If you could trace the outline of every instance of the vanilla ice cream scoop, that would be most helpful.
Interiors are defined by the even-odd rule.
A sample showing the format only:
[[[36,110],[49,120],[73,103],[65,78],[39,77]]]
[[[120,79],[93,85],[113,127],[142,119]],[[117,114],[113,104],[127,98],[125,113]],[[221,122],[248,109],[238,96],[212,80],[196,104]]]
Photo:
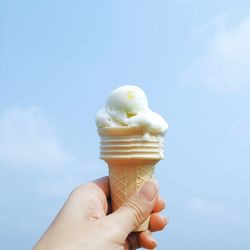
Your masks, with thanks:
[[[131,85],[126,85],[118,88],[111,92],[107,99],[105,109],[98,110],[96,117],[96,124],[98,128],[130,126],[131,127],[143,127],[147,133],[155,133],[164,134],[168,127],[167,123],[158,113],[152,112],[148,105],[148,101],[146,96],[143,90],[137,86]]]

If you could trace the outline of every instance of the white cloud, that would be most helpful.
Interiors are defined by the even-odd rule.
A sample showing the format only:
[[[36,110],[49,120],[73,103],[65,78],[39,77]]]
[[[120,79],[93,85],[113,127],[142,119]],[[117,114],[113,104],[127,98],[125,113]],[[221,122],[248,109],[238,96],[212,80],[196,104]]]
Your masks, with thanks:
[[[204,49],[204,51],[200,57],[193,60],[181,74],[180,79],[182,83],[197,84],[203,84],[221,89],[238,89],[248,87],[250,87],[250,16],[235,25],[225,25],[226,22],[221,15],[220,18],[216,18],[215,22],[209,22],[214,24],[214,31],[211,39]],[[208,32],[206,28],[202,32]]]
[[[52,175],[50,179],[43,179],[37,182],[36,185],[37,192],[41,195],[52,197],[63,197],[68,194],[76,187],[80,185],[91,181],[97,178],[99,178],[108,174],[108,168],[106,164],[101,161],[92,161],[81,163],[74,164],[74,168],[65,168],[58,174]]]
[[[76,179],[78,178],[70,178],[64,177],[64,178],[56,180],[48,181],[44,180],[40,181],[37,185],[37,190],[39,194],[50,197],[60,197],[60,196],[64,197],[65,195],[69,195],[69,194],[76,186],[77,181]]]
[[[194,197],[186,202],[184,206],[186,210],[196,215],[197,216],[201,216],[205,219],[206,218],[211,218],[219,220],[223,220],[228,222],[231,224],[240,224],[245,222],[243,221],[250,220],[245,215],[244,219],[243,216],[232,208],[224,205],[211,202],[205,200],[197,197]]]
[[[13,108],[1,113],[0,116],[0,160],[1,166],[30,167],[54,167],[63,165],[73,161],[72,155],[63,150],[55,131],[48,122],[47,120],[37,106],[25,109],[17,108]]]
[[[226,208],[220,205],[208,202],[199,198],[195,197],[187,201],[185,206],[189,211],[201,214],[208,215],[220,215],[224,214]]]

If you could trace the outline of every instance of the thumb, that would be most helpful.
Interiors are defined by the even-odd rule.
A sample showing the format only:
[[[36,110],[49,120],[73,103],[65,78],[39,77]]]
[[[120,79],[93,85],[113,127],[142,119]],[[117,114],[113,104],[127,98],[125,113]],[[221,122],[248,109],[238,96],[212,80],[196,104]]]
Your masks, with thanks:
[[[109,216],[110,222],[114,227],[119,227],[118,231],[122,230],[122,233],[126,234],[126,236],[140,225],[147,219],[151,212],[153,208],[159,192],[159,187],[158,183],[155,179],[151,179],[143,184],[143,186],[137,190],[130,197],[121,207]]]

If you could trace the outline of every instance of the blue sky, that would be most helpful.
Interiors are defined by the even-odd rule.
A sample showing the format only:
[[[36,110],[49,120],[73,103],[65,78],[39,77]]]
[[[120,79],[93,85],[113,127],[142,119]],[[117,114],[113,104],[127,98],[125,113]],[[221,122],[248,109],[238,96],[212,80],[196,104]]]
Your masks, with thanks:
[[[162,115],[168,122],[170,127],[166,139],[166,159],[157,165],[156,174],[161,186],[161,194],[167,199],[168,207],[164,213],[170,220],[168,229],[155,235],[159,242],[159,249],[180,250],[184,249],[223,250],[249,249],[250,215],[250,159],[249,155],[250,143],[250,20],[250,1],[200,1],[196,0],[184,1],[33,1],[1,0],[1,61],[0,86],[0,249],[29,249],[47,227],[72,189],[76,186],[107,174],[106,164],[98,160],[99,142],[94,122],[95,112],[104,105],[105,99],[110,91],[120,85],[131,83],[142,87],[147,94],[151,108]]]

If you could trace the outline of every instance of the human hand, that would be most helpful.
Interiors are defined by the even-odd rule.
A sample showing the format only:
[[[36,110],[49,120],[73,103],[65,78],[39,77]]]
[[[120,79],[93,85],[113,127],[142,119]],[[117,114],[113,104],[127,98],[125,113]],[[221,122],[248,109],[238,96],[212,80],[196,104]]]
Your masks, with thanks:
[[[110,194],[108,177],[104,177],[87,184],[80,186],[73,191],[59,213],[56,217],[51,225],[34,247],[33,250],[81,250],[129,250],[136,249],[140,247],[151,249],[155,248],[157,244],[156,240],[151,237],[151,232],[163,230],[167,223],[167,218],[161,216],[159,212],[163,210],[165,206],[165,201],[158,195],[159,189],[157,183],[153,180],[148,181],[127,200],[117,211],[110,213],[110,205],[108,201]],[[149,230],[137,233],[131,232],[146,220],[150,214],[150,221]]]

